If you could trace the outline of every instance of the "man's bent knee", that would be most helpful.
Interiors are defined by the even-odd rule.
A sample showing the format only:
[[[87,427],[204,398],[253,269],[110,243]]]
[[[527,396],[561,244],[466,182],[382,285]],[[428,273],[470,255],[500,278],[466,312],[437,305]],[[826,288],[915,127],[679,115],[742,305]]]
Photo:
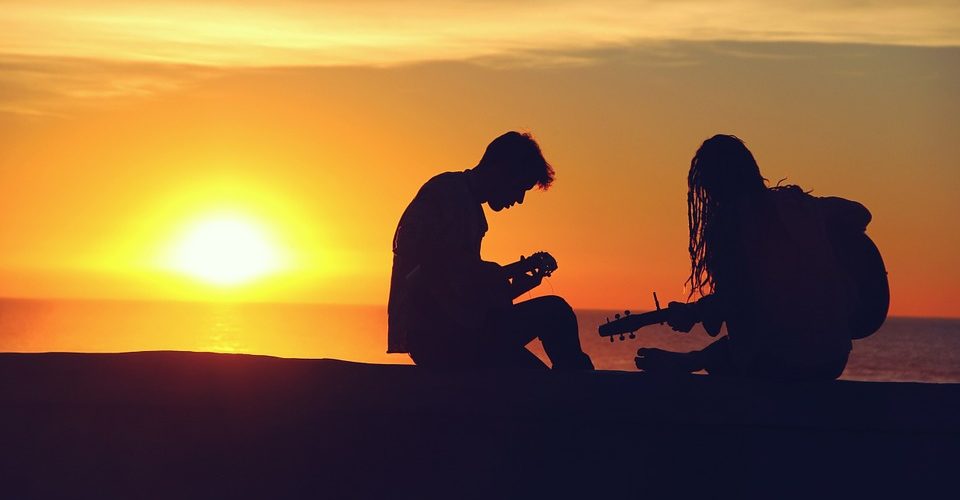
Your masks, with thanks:
[[[547,296],[536,299],[542,302],[544,322],[547,327],[548,335],[576,335],[578,331],[578,326],[576,314],[570,305],[562,298],[558,296]]]
[[[553,295],[545,296],[538,299],[543,302],[545,308],[549,310],[551,315],[558,318],[571,319],[576,322],[576,316],[571,306],[561,297]]]

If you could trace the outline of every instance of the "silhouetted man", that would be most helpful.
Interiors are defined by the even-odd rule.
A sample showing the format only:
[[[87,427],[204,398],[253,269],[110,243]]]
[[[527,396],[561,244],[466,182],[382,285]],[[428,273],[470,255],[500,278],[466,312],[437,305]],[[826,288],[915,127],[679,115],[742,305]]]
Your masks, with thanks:
[[[506,266],[481,260],[480,252],[482,239],[488,227],[481,204],[486,203],[495,212],[523,203],[525,192],[536,186],[546,190],[553,181],[554,172],[543,156],[538,145],[529,134],[509,132],[491,141],[477,167],[460,172],[448,172],[437,175],[425,183],[401,216],[393,241],[394,258],[388,309],[389,316],[388,353],[408,353],[417,365],[444,368],[545,368],[544,364],[524,346],[535,338],[540,338],[554,369],[593,369],[591,361],[581,349],[576,318],[570,306],[559,296],[547,296],[513,304],[513,299],[539,285],[556,264],[547,253]]]

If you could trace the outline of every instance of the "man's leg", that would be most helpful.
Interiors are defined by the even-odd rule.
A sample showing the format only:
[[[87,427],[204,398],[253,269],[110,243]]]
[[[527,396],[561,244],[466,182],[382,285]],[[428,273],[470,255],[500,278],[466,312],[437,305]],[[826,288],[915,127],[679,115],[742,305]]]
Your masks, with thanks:
[[[460,337],[446,333],[425,331],[409,332],[409,355],[416,365],[431,369],[457,371],[464,370],[468,371],[488,368],[509,369],[538,369],[545,370],[549,368],[535,355],[523,347],[530,339],[522,344],[504,342],[497,331],[491,329],[484,336]]]
[[[547,370],[548,368],[537,356],[522,346],[507,346],[501,348],[494,352],[489,353],[479,362],[481,366],[509,369],[522,369]]]
[[[494,322],[494,330],[491,334],[497,344],[511,351],[517,347],[532,356],[523,346],[535,338],[540,338],[546,353],[553,365],[553,369],[568,370],[593,369],[593,365],[588,355],[582,351],[579,337],[577,320],[574,312],[564,299],[557,296],[544,296],[519,303],[514,305]]]

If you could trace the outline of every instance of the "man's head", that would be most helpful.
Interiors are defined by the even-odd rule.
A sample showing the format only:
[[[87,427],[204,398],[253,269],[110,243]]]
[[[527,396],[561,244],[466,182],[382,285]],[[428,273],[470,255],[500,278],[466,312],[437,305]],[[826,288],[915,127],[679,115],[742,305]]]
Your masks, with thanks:
[[[500,136],[489,144],[476,169],[483,180],[482,184],[483,196],[492,210],[499,211],[516,203],[522,204],[525,192],[536,186],[544,190],[550,186],[554,178],[554,170],[544,158],[539,146],[530,134],[511,131]]]

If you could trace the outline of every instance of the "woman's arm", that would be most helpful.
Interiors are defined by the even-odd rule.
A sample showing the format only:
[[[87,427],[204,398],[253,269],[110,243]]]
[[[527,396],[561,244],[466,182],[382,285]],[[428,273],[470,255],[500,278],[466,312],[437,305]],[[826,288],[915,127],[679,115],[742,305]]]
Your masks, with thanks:
[[[698,315],[707,333],[712,337],[719,335],[725,317],[725,313],[722,301],[722,296],[715,293],[703,297],[695,303]]]
[[[673,330],[681,332],[689,332],[696,323],[702,323],[707,333],[712,336],[719,334],[725,315],[721,297],[714,293],[703,297],[694,303],[671,302],[668,306],[668,317],[667,322]]]

